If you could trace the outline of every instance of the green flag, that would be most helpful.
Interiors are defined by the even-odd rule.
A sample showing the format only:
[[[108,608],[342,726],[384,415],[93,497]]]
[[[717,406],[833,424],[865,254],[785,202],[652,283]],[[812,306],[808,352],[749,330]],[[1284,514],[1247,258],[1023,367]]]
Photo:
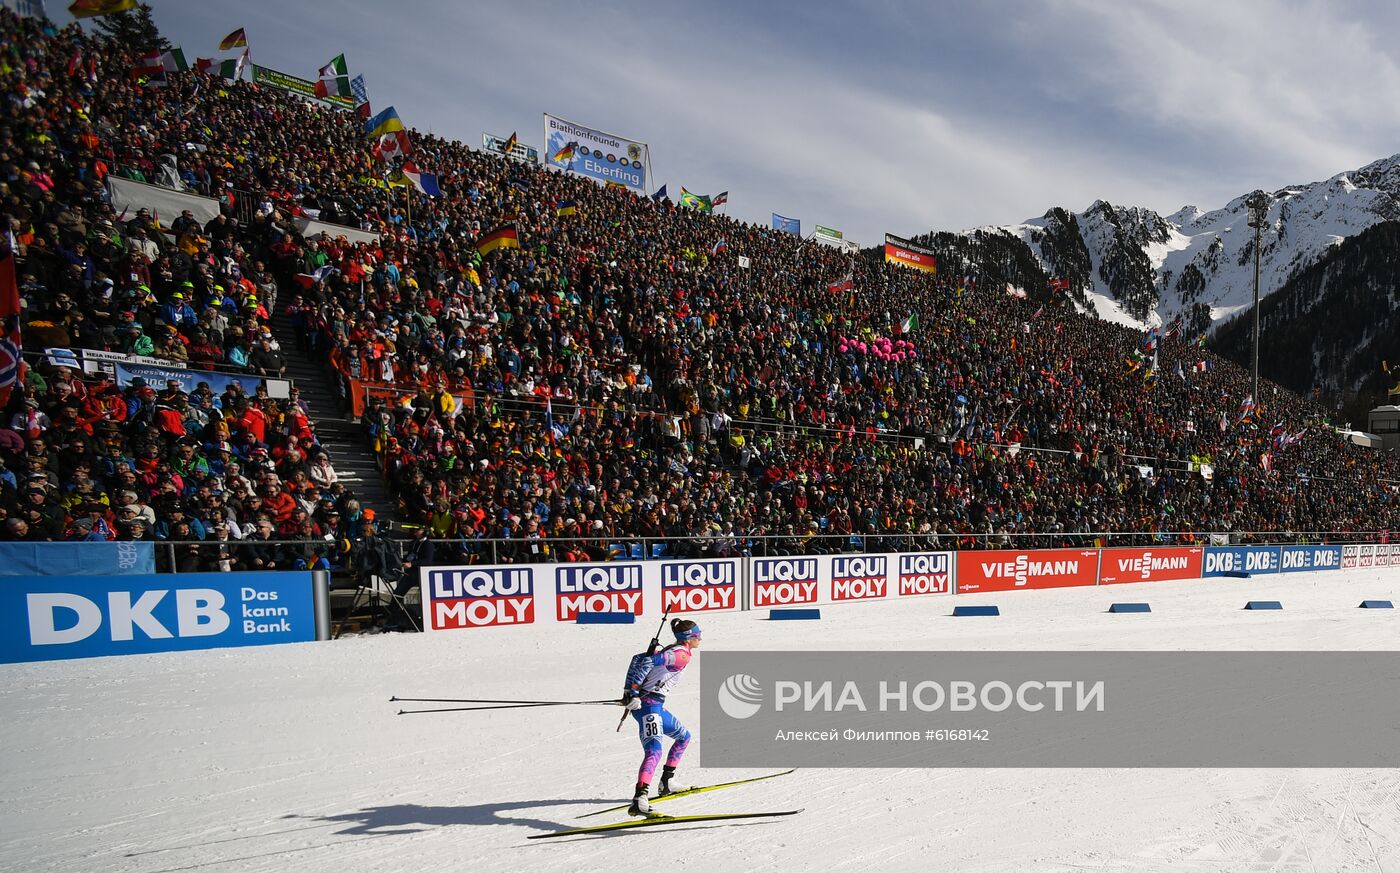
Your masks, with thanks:
[[[696,209],[705,213],[709,213],[713,211],[713,204],[710,196],[698,195],[693,193],[682,187],[681,191],[680,204],[689,208]]]

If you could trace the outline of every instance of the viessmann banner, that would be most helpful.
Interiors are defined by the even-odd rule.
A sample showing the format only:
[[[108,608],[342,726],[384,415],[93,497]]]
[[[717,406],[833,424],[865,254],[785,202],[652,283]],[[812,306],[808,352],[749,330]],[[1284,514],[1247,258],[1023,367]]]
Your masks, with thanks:
[[[545,161],[548,165],[589,177],[597,181],[623,186],[640,194],[648,194],[647,179],[649,164],[649,149],[647,144],[610,134],[553,116],[544,114]]]
[[[1099,584],[1198,579],[1201,575],[1204,549],[1200,548],[1110,548],[1102,550]]]
[[[908,240],[886,233],[885,238],[885,261],[930,273],[936,272],[936,253],[932,250],[915,244]]]
[[[959,553],[957,565],[957,593],[988,592],[1095,585],[1099,578],[1098,550],[1047,550],[1022,551],[980,551]]]

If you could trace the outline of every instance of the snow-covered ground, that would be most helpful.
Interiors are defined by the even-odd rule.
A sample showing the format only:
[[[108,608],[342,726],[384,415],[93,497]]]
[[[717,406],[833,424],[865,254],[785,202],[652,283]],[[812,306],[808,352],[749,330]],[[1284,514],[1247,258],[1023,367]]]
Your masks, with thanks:
[[[627,798],[640,754],[634,728],[616,734],[617,711],[599,706],[397,717],[389,696],[599,699],[615,695],[628,657],[655,625],[466,631],[424,636],[378,636],[320,644],[0,666],[0,871],[282,871],[729,870],[1166,871],[1400,871],[1400,770],[804,770],[782,779],[674,801],[671,813],[806,808],[798,817],[750,823],[634,831],[606,837],[527,842],[526,836],[574,825],[573,816]],[[701,616],[706,649],[1191,650],[1386,650],[1396,648],[1400,612],[1356,609],[1362,598],[1400,599],[1400,570],[1369,570],[1231,580],[1156,583],[822,607],[822,622],[768,623],[760,613]],[[698,769],[693,756],[681,773],[692,785],[756,775],[757,771]],[[696,727],[698,681],[688,676],[671,700],[680,716]],[[1001,618],[952,619],[952,605],[972,602],[1000,604]],[[1114,600],[1149,600],[1151,615],[1109,615],[1104,610]],[[1246,599],[1281,599],[1283,612],[1242,612]]]

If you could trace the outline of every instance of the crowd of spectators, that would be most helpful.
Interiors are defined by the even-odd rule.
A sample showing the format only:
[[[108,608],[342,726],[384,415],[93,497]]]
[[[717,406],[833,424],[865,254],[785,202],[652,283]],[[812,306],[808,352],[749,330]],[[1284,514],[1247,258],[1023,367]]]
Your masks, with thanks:
[[[266,264],[282,236],[270,214],[255,224],[234,219],[231,208],[202,225],[189,213],[158,217],[146,209],[117,213],[103,189],[108,174],[158,178],[155,167],[180,165],[187,186],[215,195],[222,186],[216,175],[237,162],[232,149],[193,147],[234,134],[209,127],[184,99],[195,80],[164,91],[131,80],[130,55],[70,27],[53,34],[49,24],[0,11],[0,79],[5,97],[0,125],[0,207],[24,307],[22,325],[27,373],[11,393],[0,433],[0,538],[12,541],[167,541],[181,545],[155,551],[161,565],[186,571],[324,567],[336,562],[363,537],[366,514],[336,475],[297,389],[275,401],[261,378],[283,375],[286,363],[269,326],[279,284]],[[150,384],[139,376],[117,382],[112,372],[87,372],[72,359],[44,354],[47,348],[79,348],[161,358],[212,378]],[[170,150],[200,156],[201,164],[167,157]],[[84,60],[70,76],[68,66],[75,54]],[[244,376],[228,384],[213,376]]]
[[[670,538],[670,555],[1078,544],[1111,533],[1110,541],[1198,542],[1213,532],[1310,534],[1395,528],[1400,470],[1393,459],[1346,443],[1312,402],[1267,385],[1253,415],[1241,418],[1245,374],[1174,331],[1141,360],[1143,333],[1078,314],[1065,299],[1035,288],[1029,301],[1007,297],[992,265],[947,262],[932,276],[885,264],[878,251],[853,253],[409,131],[418,168],[438,174],[440,199],[389,186],[358,118],[277,91],[189,74],[154,89],[125,78],[121,52],[83,40],[72,27],[48,38],[5,16],[4,214],[18,238],[30,320],[64,331],[73,343],[277,374],[284,362],[266,328],[271,311],[290,316],[300,352],[329,362],[346,406],[363,403],[363,425],[404,521],[438,540],[434,561],[602,559],[628,537]],[[315,475],[321,452],[304,409],[260,397],[186,397],[59,376],[25,386],[5,461],[18,488],[6,530],[38,500],[46,536],[134,535],[98,510],[83,533],[90,492],[155,520],[141,536],[214,539],[220,516],[243,537],[358,535],[360,507]],[[100,192],[110,171],[171,178],[229,204],[215,222],[161,231],[145,216],[115,216]],[[377,232],[376,243],[300,235],[293,219],[307,214]],[[64,70],[75,48],[104,53],[99,82]],[[517,229],[521,246],[478,254],[480,237],[505,223]],[[218,560],[196,544],[190,562]],[[115,424],[92,413],[111,406]]]

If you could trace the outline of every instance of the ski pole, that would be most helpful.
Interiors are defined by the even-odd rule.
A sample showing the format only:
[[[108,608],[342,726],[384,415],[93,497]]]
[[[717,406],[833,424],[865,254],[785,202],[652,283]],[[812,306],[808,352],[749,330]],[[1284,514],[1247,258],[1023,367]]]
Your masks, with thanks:
[[[523,708],[535,708],[552,706],[575,705],[603,705],[616,706],[620,705],[617,700],[609,701],[550,702],[520,703],[511,703],[491,705],[481,705],[446,708],[410,710],[398,710],[397,715],[470,711],[493,710]]]
[[[659,645],[659,639],[660,635],[664,629],[669,613],[669,605],[663,613],[662,620],[656,632],[650,642],[648,650],[648,655],[654,655]],[[619,733],[628,715],[632,711],[624,708],[624,710],[615,731]]]
[[[446,703],[500,704],[535,705],[580,705],[603,704],[616,704],[617,700],[565,701],[548,701],[505,699],[475,699],[453,698],[407,698],[394,696],[390,698],[390,702],[423,702]]]

